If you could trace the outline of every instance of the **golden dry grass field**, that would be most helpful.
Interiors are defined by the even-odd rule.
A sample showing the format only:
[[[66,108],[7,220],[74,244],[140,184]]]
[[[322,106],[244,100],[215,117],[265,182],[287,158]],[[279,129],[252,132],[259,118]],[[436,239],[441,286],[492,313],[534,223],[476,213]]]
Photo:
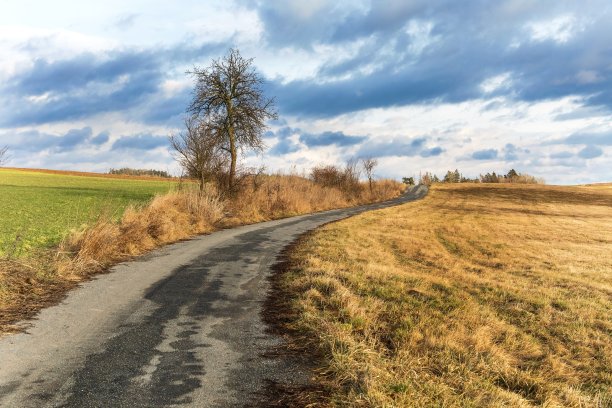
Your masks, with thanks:
[[[612,407],[612,185],[565,187],[533,185],[436,185],[423,201],[372,212],[329,225],[304,238],[287,257],[290,267],[277,277],[276,285],[289,299],[289,320],[283,324],[293,333],[298,344],[322,356],[318,380],[332,397],[321,405],[395,407],[461,406],[504,407]]]

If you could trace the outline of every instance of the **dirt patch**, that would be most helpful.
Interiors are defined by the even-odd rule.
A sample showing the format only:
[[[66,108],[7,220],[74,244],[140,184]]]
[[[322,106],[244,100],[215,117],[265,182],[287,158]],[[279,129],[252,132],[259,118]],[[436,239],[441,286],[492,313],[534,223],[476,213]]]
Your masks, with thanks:
[[[317,370],[323,357],[305,335],[292,326],[299,314],[292,304],[297,295],[290,291],[286,284],[287,274],[299,267],[291,255],[294,250],[311,235],[312,231],[304,234],[283,250],[277,258],[277,263],[272,266],[272,272],[269,277],[270,289],[262,310],[262,318],[268,328],[267,332],[283,337],[284,341],[282,345],[266,351],[267,355],[271,358],[282,358],[290,360],[294,364],[300,364],[299,371],[310,373],[309,379],[301,384],[291,384],[274,382],[270,381],[256,403],[258,407],[314,407],[327,406],[331,394],[329,389],[320,378],[313,380],[318,375]]]
[[[0,336],[8,334],[20,332],[27,329],[28,324],[27,320],[34,318],[41,309],[58,303],[66,296],[67,291],[77,286],[78,280],[62,280],[50,279],[41,274],[35,269],[21,262],[6,260],[0,260],[0,280],[2,284],[2,289],[10,293],[11,302],[5,305],[0,305]]]

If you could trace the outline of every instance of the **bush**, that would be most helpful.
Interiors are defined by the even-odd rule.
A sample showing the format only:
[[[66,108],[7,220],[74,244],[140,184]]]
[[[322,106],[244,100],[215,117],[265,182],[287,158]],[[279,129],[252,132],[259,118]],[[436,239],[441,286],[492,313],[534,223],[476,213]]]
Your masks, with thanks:
[[[313,182],[323,187],[340,189],[345,194],[349,196],[359,196],[361,193],[363,188],[359,181],[359,173],[357,169],[357,161],[349,160],[344,169],[333,165],[323,165],[314,167],[311,171],[310,177]]]

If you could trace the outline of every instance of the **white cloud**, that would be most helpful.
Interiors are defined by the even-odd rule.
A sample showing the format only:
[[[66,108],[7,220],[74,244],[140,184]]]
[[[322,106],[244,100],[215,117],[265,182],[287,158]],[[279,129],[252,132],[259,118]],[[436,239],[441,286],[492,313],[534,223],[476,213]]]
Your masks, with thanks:
[[[577,33],[583,30],[583,28],[573,15],[562,15],[550,20],[546,20],[529,23],[527,26],[530,32],[532,41],[546,41],[550,40],[562,44],[567,42]]]
[[[482,82],[480,86],[482,90],[486,93],[491,93],[497,90],[510,88],[512,83],[511,78],[511,73],[502,73],[504,74],[497,75],[489,78]]]

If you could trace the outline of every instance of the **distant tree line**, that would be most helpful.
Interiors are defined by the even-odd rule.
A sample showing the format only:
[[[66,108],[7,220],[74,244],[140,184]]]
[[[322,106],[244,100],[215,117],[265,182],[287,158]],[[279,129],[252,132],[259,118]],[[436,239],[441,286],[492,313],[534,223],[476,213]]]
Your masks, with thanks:
[[[460,173],[458,169],[453,170],[455,171],[448,170],[442,179],[430,172],[422,173],[419,178],[419,183],[421,184],[430,185],[436,183],[510,183],[533,184],[544,184],[544,180],[530,175],[526,173],[520,173],[513,169],[512,169],[505,174],[496,174],[495,172],[483,174],[481,174],[476,178],[472,178],[466,177]],[[409,184],[414,183],[414,178],[403,178],[404,183]]]
[[[143,176],[147,176],[165,178],[170,178],[172,177],[167,171],[151,169],[139,169],[124,167],[125,168],[115,169],[111,168],[109,171],[109,174],[118,175]]]

